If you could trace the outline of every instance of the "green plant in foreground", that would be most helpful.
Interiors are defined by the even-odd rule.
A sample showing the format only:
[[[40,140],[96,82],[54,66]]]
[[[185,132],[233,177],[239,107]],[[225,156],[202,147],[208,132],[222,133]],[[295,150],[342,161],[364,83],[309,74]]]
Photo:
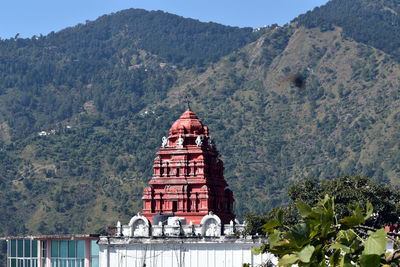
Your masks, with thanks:
[[[265,244],[260,248],[253,249],[253,253],[269,252],[278,257],[280,266],[290,266],[293,264],[298,264],[298,266],[368,266],[387,266],[395,260],[392,255],[386,255],[387,234],[385,229],[365,232],[360,228],[372,214],[373,208],[370,202],[367,202],[365,213],[361,207],[350,205],[351,215],[338,220],[335,211],[334,198],[330,197],[327,194],[315,207],[311,207],[303,202],[297,202],[296,205],[298,211],[303,220],[299,223],[291,227],[282,226],[283,218],[283,213],[279,210],[276,215],[276,219],[270,220],[263,226],[263,230],[267,235],[269,245]]]

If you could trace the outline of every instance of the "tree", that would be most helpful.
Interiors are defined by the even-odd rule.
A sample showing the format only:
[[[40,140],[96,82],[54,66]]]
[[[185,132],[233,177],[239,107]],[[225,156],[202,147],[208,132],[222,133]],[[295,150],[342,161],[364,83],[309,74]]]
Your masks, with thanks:
[[[398,204],[400,200],[400,194],[397,188],[380,185],[367,178],[357,174],[352,176],[344,175],[336,179],[330,180],[320,181],[314,178],[308,179],[301,183],[291,186],[288,191],[288,195],[293,202],[302,201],[310,205],[315,205],[321,197],[327,194],[335,197],[336,212],[339,218],[342,218],[349,215],[348,205],[350,204],[358,206],[362,206],[367,200],[373,205],[376,215],[373,219],[368,220],[366,224],[377,228],[398,222],[400,208]]]
[[[279,210],[276,215],[276,218],[269,221],[263,226],[263,231],[267,234],[268,240],[268,245],[264,244],[261,248],[252,249],[254,253],[258,253],[267,251],[279,257],[279,266],[291,266],[295,264],[302,266],[379,266],[396,262],[396,259],[391,255],[385,255],[385,249],[387,241],[386,232],[383,228],[376,231],[364,231],[362,225],[373,215],[373,208],[371,203],[367,201],[366,208],[366,213],[358,206],[349,205],[350,215],[339,220],[336,212],[335,199],[327,195],[322,199],[312,209],[309,205],[302,201],[296,202],[297,210],[303,221],[295,225],[284,230],[279,229],[283,222],[283,213]]]
[[[373,205],[375,212],[374,216],[367,220],[365,224],[371,227],[380,228],[386,225],[397,223],[400,211],[400,194],[397,188],[380,185],[365,177],[358,175],[351,176],[345,175],[335,179],[322,181],[315,178],[309,178],[300,183],[294,184],[288,189],[288,195],[292,202],[280,209],[283,215],[283,219],[282,226],[290,226],[298,223],[301,217],[297,211],[295,203],[299,201],[306,203],[308,205],[313,206],[317,204],[319,200],[327,194],[335,197],[335,205],[338,218],[343,218],[350,215],[347,205],[362,206],[367,200]],[[245,234],[263,234],[262,225],[274,218],[278,209],[274,209],[265,215],[260,215],[248,214],[245,219],[248,225]]]

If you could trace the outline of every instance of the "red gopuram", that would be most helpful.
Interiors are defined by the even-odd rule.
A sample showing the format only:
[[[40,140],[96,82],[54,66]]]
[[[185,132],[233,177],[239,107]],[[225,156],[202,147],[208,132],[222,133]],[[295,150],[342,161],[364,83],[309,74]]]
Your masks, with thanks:
[[[210,138],[208,128],[197,117],[194,112],[188,109],[181,116],[171,127],[168,138],[163,137],[161,147],[154,161],[154,173],[148,187],[144,189],[142,214],[153,224],[153,215],[172,213],[176,216],[186,218],[187,223],[199,225],[203,217],[211,211],[221,218],[222,223],[227,224],[236,217],[233,212],[233,194],[225,180],[223,174],[224,169],[223,163],[219,158],[219,153]]]

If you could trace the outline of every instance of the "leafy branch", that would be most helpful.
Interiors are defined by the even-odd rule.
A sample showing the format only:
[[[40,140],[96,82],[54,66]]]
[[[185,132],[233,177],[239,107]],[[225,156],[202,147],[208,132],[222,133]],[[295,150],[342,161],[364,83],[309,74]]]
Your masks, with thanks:
[[[349,205],[352,214],[341,219],[338,219],[335,211],[335,205],[334,198],[327,195],[313,207],[301,201],[296,203],[297,210],[302,219],[299,223],[286,229],[282,229],[283,218],[283,214],[280,209],[276,214],[276,218],[263,225],[263,231],[267,234],[268,240],[268,244],[264,244],[262,247],[253,249],[253,253],[269,252],[279,257],[279,266],[290,266],[295,263],[301,266],[364,266],[368,267],[379,266],[383,266],[397,261],[400,256],[398,251],[391,253],[386,253],[387,234],[384,228],[372,231],[363,227],[363,224],[373,215],[373,208],[371,202],[367,202],[365,212],[360,206]]]

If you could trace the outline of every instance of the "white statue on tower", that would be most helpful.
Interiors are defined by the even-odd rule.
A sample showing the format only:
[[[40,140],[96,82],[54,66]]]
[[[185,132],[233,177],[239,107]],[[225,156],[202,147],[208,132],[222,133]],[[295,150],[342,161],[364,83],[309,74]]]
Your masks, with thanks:
[[[177,141],[177,146],[181,146],[182,148],[184,141],[184,140],[181,134],[180,133]]]
[[[197,146],[197,147],[201,147],[203,144],[203,137],[204,136],[200,135],[198,136],[197,137],[195,141]]]
[[[164,148],[168,146],[168,138],[164,136],[162,138],[162,145],[160,145]]]

